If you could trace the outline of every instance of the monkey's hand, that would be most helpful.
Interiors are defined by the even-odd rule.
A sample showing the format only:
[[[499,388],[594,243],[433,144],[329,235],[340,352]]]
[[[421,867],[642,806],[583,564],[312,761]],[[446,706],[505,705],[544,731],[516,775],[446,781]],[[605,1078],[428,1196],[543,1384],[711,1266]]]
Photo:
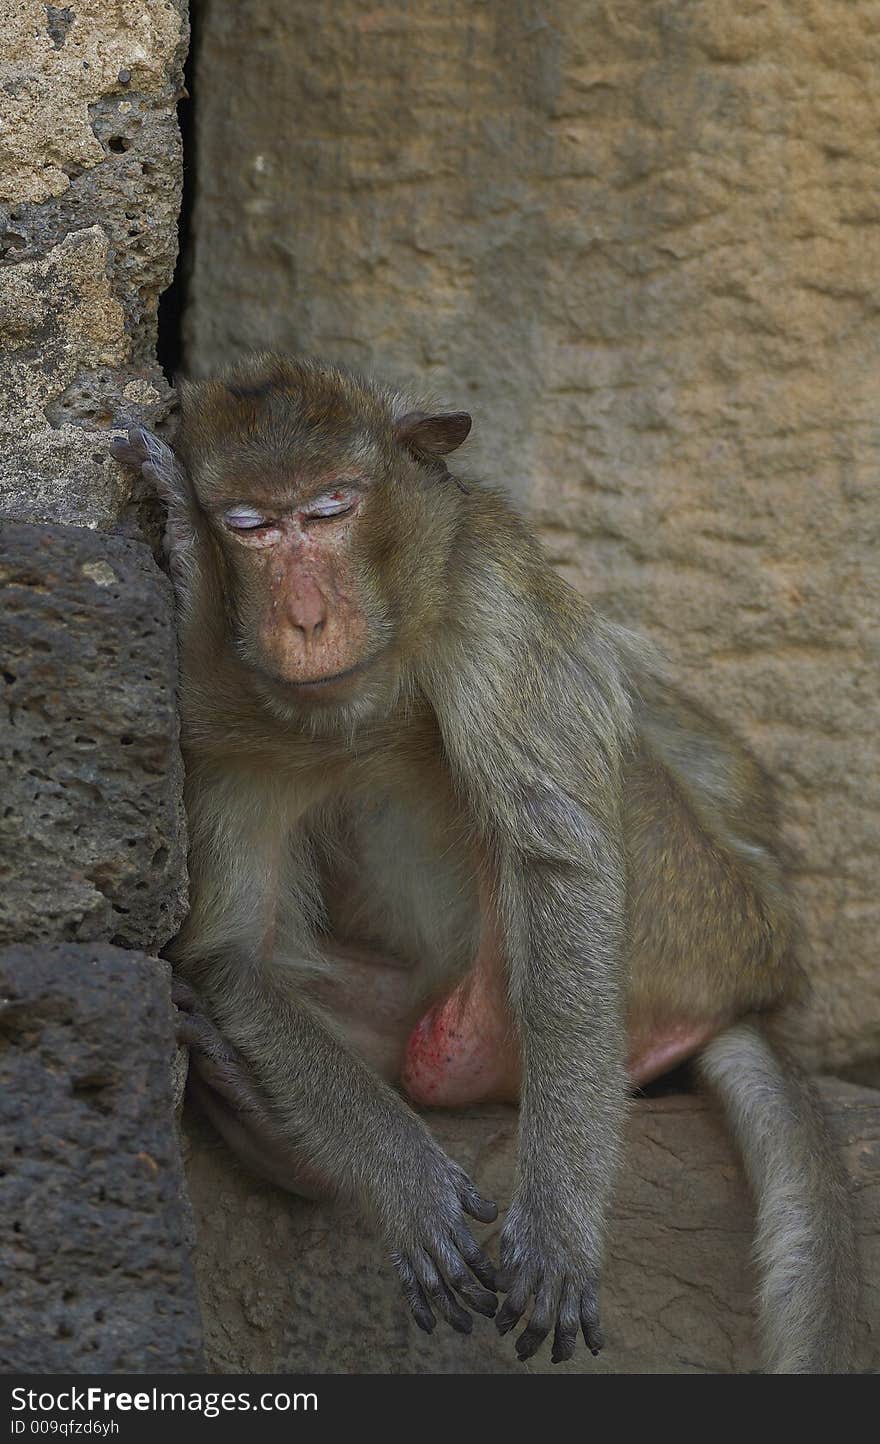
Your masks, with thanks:
[[[135,425],[128,429],[127,437],[114,437],[111,444],[112,453],[117,461],[141,476],[167,505],[168,509],[164,540],[172,578],[176,588],[185,590],[187,573],[185,558],[194,543],[191,507],[192,496],[185,471],[169,445],[143,426]]]
[[[167,501],[176,490],[175,483],[179,481],[181,473],[171,448],[150,431],[138,424],[130,427],[126,438],[114,437],[111,444],[111,450],[115,459],[123,465],[138,473]]]
[[[253,1125],[268,1137],[271,1131],[267,1104],[260,1096],[258,1088],[237,1051],[225,1040],[204,1009],[197,994],[186,984],[175,978],[172,984],[172,1001],[177,1010],[176,1035],[178,1043],[189,1047],[191,1067],[201,1082],[220,1098],[231,1110],[252,1121]]]
[[[443,1153],[426,1131],[427,1149],[412,1149],[409,1156],[417,1161],[418,1167],[399,1190],[389,1215],[385,1198],[380,1225],[391,1250],[391,1259],[403,1285],[403,1290],[418,1326],[428,1333],[434,1331],[436,1310],[457,1332],[471,1333],[473,1319],[455,1298],[456,1292],[476,1313],[493,1318],[497,1307],[495,1270],[472,1236],[465,1214],[482,1222],[492,1222],[497,1216],[497,1205],[482,1198],[465,1172]]]
[[[500,1334],[507,1334],[526,1312],[530,1297],[534,1299],[528,1325],[516,1341],[516,1352],[521,1362],[531,1357],[553,1328],[552,1363],[558,1363],[573,1357],[579,1326],[594,1357],[603,1345],[598,1308],[598,1250],[591,1238],[591,1231],[587,1225],[578,1239],[578,1230],[568,1227],[563,1238],[558,1228],[538,1208],[517,1197],[512,1203],[501,1236],[498,1287],[508,1295],[495,1320]]]

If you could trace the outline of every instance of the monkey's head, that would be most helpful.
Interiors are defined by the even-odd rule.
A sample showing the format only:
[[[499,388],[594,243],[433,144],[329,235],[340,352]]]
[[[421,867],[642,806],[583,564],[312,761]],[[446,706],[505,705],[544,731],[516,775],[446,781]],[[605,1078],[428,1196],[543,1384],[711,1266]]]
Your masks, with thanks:
[[[398,694],[404,662],[418,652],[422,633],[442,616],[446,567],[464,497],[441,459],[464,441],[472,424],[467,413],[435,414],[411,409],[391,391],[315,360],[262,355],[241,363],[215,379],[181,386],[182,421],[176,444],[193,492],[196,546],[209,553],[223,598],[227,640],[266,702],[285,715],[369,714]]]

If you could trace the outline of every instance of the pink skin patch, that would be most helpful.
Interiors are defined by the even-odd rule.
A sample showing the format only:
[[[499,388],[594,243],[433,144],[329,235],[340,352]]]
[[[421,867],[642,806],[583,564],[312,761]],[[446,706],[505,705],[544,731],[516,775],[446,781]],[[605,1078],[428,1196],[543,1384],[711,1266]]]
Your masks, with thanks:
[[[401,1076],[402,1086],[413,1102],[426,1107],[456,1107],[478,1102],[494,1101],[516,1102],[519,1096],[520,1068],[518,1048],[510,1035],[506,1017],[490,995],[482,972],[475,972],[446,1000],[433,1006],[417,1024],[408,1041]]]
[[[521,1073],[519,1051],[513,1032],[499,965],[500,951],[494,926],[494,913],[486,877],[480,879],[482,930],[474,968],[450,996],[432,1006],[416,1026],[407,1043],[400,1079],[403,1088],[413,1102],[426,1107],[457,1107],[479,1102],[516,1102],[519,1098]]]
[[[521,1071],[519,1050],[511,1030],[505,1001],[496,983],[494,970],[478,966],[449,998],[433,1006],[413,1030],[407,1043],[400,1083],[412,1101],[421,1107],[456,1107],[485,1102],[519,1102]],[[633,1085],[637,1087],[665,1074],[699,1050],[719,1030],[719,1022],[669,1021],[648,1030],[636,1029],[630,1040],[628,1065]]]
[[[654,1033],[638,1032],[630,1038],[628,1065],[634,1086],[640,1086],[659,1078],[697,1053],[723,1026],[718,1020],[699,1023],[693,1021],[677,1022],[671,1020],[655,1027]]]

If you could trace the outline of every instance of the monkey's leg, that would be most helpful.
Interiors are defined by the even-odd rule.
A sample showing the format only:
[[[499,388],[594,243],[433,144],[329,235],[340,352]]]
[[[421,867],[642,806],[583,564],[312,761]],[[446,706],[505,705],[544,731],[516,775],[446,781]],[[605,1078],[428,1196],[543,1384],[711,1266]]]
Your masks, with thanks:
[[[329,1198],[334,1192],[331,1181],[295,1154],[273,1114],[269,1101],[262,1093],[246,1063],[201,1009],[196,996],[183,985],[174,984],[173,998],[179,1009],[177,1032],[178,1041],[188,1046],[190,1059],[188,1091],[203,1110],[235,1156],[253,1173],[286,1190],[313,1199]]]
[[[636,1017],[630,1020],[627,1065],[634,1086],[638,1087],[653,1081],[696,1055],[725,1025],[719,1018],[701,1020],[684,1018],[648,1023]]]

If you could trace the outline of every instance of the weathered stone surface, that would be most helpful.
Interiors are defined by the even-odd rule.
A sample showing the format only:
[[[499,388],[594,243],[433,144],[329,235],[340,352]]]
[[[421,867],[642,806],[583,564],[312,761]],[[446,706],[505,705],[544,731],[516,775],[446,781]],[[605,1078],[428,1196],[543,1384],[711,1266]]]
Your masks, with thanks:
[[[0,39],[0,62],[4,66],[2,173],[0,195],[5,200],[38,202],[68,190],[72,173],[93,167],[103,161],[104,151],[93,129],[90,108],[113,89],[123,100],[129,90],[160,96],[167,85],[166,69],[181,41],[180,7],[161,0],[141,0],[113,5],[110,15],[104,0],[77,0],[77,7],[55,7],[28,0],[9,9]]]
[[[637,1102],[630,1121],[626,1165],[617,1196],[603,1303],[607,1347],[595,1361],[583,1349],[572,1363],[551,1367],[547,1345],[527,1366],[517,1363],[511,1336],[501,1339],[490,1322],[477,1318],[471,1337],[458,1336],[440,1322],[430,1338],[412,1324],[381,1247],[353,1213],[312,1205],[257,1184],[240,1172],[201,1121],[191,1119],[187,1176],[198,1228],[196,1260],[208,1358],[223,1372],[431,1373],[738,1373],[757,1369],[752,1295],[756,1283],[750,1260],[754,1218],[736,1158],[716,1113],[696,1097],[679,1094]],[[859,1319],[859,1368],[880,1367],[880,1094],[836,1082],[822,1089],[855,1186],[865,1281]],[[445,1146],[500,1206],[509,1200],[515,1153],[516,1113],[494,1106],[461,1114],[432,1114],[429,1120]],[[476,1228],[495,1257],[502,1218],[490,1228]]]
[[[11,523],[0,529],[0,649],[4,706],[0,715],[3,813],[0,826],[0,942],[105,939],[135,947],[158,948],[177,931],[186,904],[185,833],[180,796],[182,777],[175,698],[175,649],[170,587],[144,544],[72,527],[40,527]]]
[[[515,7],[498,0],[377,8],[342,0],[318,24],[305,0],[246,0],[202,7],[196,72],[198,164],[188,348],[190,369],[202,373],[246,349],[274,346],[319,352],[399,379],[408,377],[476,415],[472,467],[511,488],[538,522],[560,570],[609,612],[656,637],[693,693],[734,722],[782,783],[786,828],[807,925],[805,959],[816,983],[813,1002],[797,1024],[802,1052],[830,1067],[880,1054],[880,897],[880,731],[877,727],[880,576],[877,278],[879,272],[880,32],[870,0],[720,5],[713,0],[560,0]]]
[[[191,1262],[185,1239],[187,1224],[168,1070],[174,1047],[166,963],[104,945],[64,945],[49,949],[16,947],[0,951],[0,1188],[3,1307],[0,1313],[0,1371],[27,1373],[185,1372],[202,1368],[199,1316]]]
[[[180,141],[175,112],[187,39],[185,0],[122,0],[110,8],[96,0],[86,0],[72,8],[20,3],[6,19],[0,39],[0,333],[4,359],[0,367],[0,516],[108,528],[118,525],[131,500],[131,481],[109,457],[107,431],[120,415],[160,422],[169,410],[172,396],[155,360],[157,300],[170,281],[177,252],[177,217],[181,185]]]
[[[0,327],[7,347],[0,375],[0,441],[4,455],[0,470],[0,513],[3,517],[110,527],[121,514],[131,495],[131,481],[110,458],[108,438],[76,425],[48,422],[47,409],[54,403],[63,408],[63,398],[82,372],[100,370],[109,381],[129,355],[122,310],[112,291],[107,273],[108,242],[102,228],[97,225],[68,237],[39,261],[20,263],[0,275]],[[102,421],[105,428],[113,422],[110,407]]]

